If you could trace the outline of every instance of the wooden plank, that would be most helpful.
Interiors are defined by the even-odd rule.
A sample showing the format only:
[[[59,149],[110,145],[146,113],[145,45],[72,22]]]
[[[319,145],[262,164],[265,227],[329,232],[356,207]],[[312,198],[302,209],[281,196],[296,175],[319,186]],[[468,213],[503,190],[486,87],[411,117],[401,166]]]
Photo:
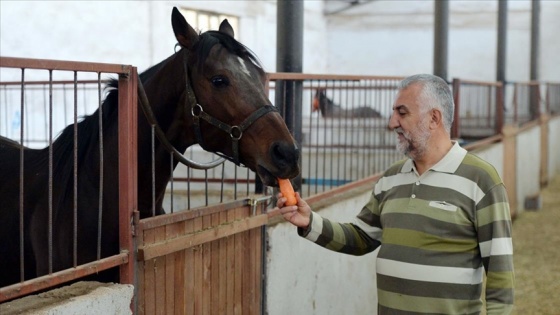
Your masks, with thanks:
[[[243,254],[243,258],[244,260],[242,264],[243,281],[242,286],[242,296],[243,314],[255,314],[252,310],[252,296],[254,292],[253,282],[254,276],[254,266],[253,264],[254,260],[252,256],[253,252],[252,241],[252,229],[246,231],[241,234],[242,238],[244,256]],[[244,215],[248,215],[244,210]]]
[[[234,259],[235,263],[234,268],[234,294],[233,299],[234,303],[233,308],[233,313],[236,315],[240,315],[243,313],[242,294],[243,286],[242,288],[243,278],[244,249],[243,238],[241,234],[237,234],[234,236],[235,250]],[[242,208],[238,208],[234,210],[236,220],[237,218],[243,217],[243,213]]]
[[[226,278],[226,314],[231,315],[233,314],[234,306],[234,291],[235,269],[235,236],[227,236],[226,239]],[[235,220],[235,211],[232,209],[227,211],[227,221],[230,222]]]
[[[266,226],[263,226],[258,229],[259,234],[257,247],[258,249],[258,253],[256,257],[259,268],[258,272],[258,276],[256,280],[257,284],[258,309],[260,314],[263,309],[264,304],[264,288],[265,274],[266,270],[264,268],[264,262],[266,259],[265,242]],[[262,212],[266,213],[266,205],[262,203]]]
[[[249,198],[243,199],[226,203],[200,208],[194,209],[187,211],[183,211],[147,218],[140,220],[139,225],[144,229],[150,229],[166,225],[173,223],[186,221],[192,219],[215,213],[219,213],[228,209],[240,207],[249,205]]]
[[[211,292],[213,301],[210,305],[210,314],[221,314],[218,310],[220,303],[220,279],[219,260],[220,262],[221,252],[220,243],[223,238],[211,242],[210,257],[210,264],[211,268],[210,281]],[[212,226],[218,226],[222,223],[220,220],[220,214],[216,213],[211,215],[210,216]]]
[[[227,300],[227,278],[228,244],[228,236],[219,240],[220,253],[218,265],[219,277],[218,285],[220,289],[217,294],[218,304],[217,314],[226,314]],[[219,218],[220,222],[228,222],[227,213],[228,212],[224,211],[219,214]]]
[[[174,312],[175,306],[175,289],[176,285],[175,270],[175,259],[176,255],[179,255],[180,251],[165,256],[165,305],[167,314]],[[173,223],[175,224],[170,224],[165,227],[165,239],[168,239],[177,237],[177,231],[179,223]]]
[[[136,291],[137,299],[137,306],[136,310],[138,315],[144,315],[145,313],[145,262],[141,261],[136,264],[137,272],[136,270],[137,278],[137,287]],[[136,242],[138,243],[135,245],[139,247],[144,245],[144,231],[137,225],[136,233],[137,237]]]
[[[186,314],[185,305],[186,305],[185,300],[186,289],[185,278],[185,250],[175,253],[175,271],[176,285],[174,293],[174,314],[179,315]],[[181,235],[185,233],[185,222],[178,222],[176,231],[177,235]]]
[[[184,277],[185,297],[185,312],[182,314],[194,314],[194,308],[195,304],[194,302],[195,292],[194,292],[196,283],[195,282],[194,272],[195,264],[195,253],[196,247],[192,247],[187,249],[183,250],[185,257],[184,272],[185,278]],[[185,233],[194,233],[195,224],[194,220],[189,220],[185,222]]]
[[[194,310],[193,314],[203,314],[202,309],[201,303],[204,292],[202,292],[202,287],[204,279],[203,276],[202,251],[202,245],[198,245],[194,247],[194,272],[193,270],[194,278],[194,292],[193,296]],[[202,229],[202,218],[194,218],[194,230],[198,231]]]
[[[154,270],[155,268],[153,259],[144,262],[144,314],[155,314],[155,275]],[[154,243],[155,237],[155,230],[144,230],[144,244],[149,244]]]
[[[158,257],[153,259],[154,261],[155,290],[155,314],[165,314],[166,312],[165,282],[166,280],[165,276],[166,264],[165,266],[166,261],[165,257]],[[165,240],[165,226],[154,229],[155,233],[155,242],[157,243]]]
[[[138,260],[147,260],[201,244],[228,236],[260,226],[265,225],[268,220],[268,214],[263,214],[261,215],[239,219],[228,224],[223,224],[219,226],[197,231],[191,234],[178,237],[173,239],[156,242],[152,244],[146,244],[141,248],[138,249]]]
[[[211,284],[211,275],[212,271],[211,260],[211,242],[206,242],[201,245],[202,255],[202,285],[198,288],[202,290],[202,298],[201,302],[202,306],[202,314],[211,314],[210,309],[210,305],[212,302],[211,298],[213,295]],[[203,216],[202,219],[203,224],[202,228],[205,230],[211,228],[212,228],[212,220],[211,216]]]

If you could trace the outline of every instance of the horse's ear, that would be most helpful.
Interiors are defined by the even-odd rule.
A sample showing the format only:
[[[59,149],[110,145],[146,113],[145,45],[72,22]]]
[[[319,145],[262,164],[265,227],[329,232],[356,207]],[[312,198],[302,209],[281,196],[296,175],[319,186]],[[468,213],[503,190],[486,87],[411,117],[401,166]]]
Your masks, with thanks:
[[[228,35],[232,37],[233,39],[234,35],[234,31],[232,27],[229,23],[227,19],[224,19],[220,25],[219,30],[219,31]]]
[[[198,35],[194,29],[189,25],[183,16],[175,6],[172,11],[172,18],[171,16],[172,27],[177,40],[182,47],[189,49],[198,41]]]

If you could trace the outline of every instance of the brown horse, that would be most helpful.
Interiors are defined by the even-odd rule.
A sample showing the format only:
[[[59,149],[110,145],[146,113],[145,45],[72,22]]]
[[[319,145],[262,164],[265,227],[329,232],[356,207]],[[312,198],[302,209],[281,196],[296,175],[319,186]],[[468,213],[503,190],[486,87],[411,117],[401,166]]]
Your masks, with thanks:
[[[317,89],[312,103],[313,107],[313,112],[320,111],[322,117],[329,118],[381,118],[382,116],[379,112],[370,107],[366,106],[345,109],[340,106],[336,104],[330,99],[326,95],[324,89]]]
[[[20,193],[20,145],[0,136],[0,287],[65,269],[73,266],[73,248],[77,246],[77,263],[81,264],[118,253],[118,211],[119,197],[117,156],[118,152],[118,129],[117,122],[118,94],[117,81],[108,84],[108,93],[100,108],[93,114],[84,118],[77,126],[77,201],[74,195],[74,125],[68,125],[50,147],[39,150],[24,148],[23,165],[23,191]],[[292,178],[299,174],[299,149],[283,120],[265,93],[265,74],[257,59],[246,47],[235,40],[232,28],[225,19],[218,30],[199,34],[194,30],[175,7],[171,16],[173,31],[182,49],[140,75],[151,110],[166,138],[180,153],[197,142],[205,149],[222,155],[255,171],[266,186],[278,186],[277,178]],[[155,174],[155,215],[164,213],[162,203],[165,190],[177,162],[156,138],[152,149],[152,129],[145,115],[139,110],[138,121],[138,206],[142,218],[152,216],[152,173]],[[23,240],[19,229],[21,200],[23,204]],[[102,108],[102,137],[100,139],[99,112]],[[77,206],[76,218],[73,211],[75,202]],[[78,234],[74,244],[73,232]],[[20,264],[24,265],[22,278]],[[100,140],[104,147],[100,151]],[[52,160],[48,155],[52,149]],[[103,164],[100,168],[101,153]],[[152,165],[152,153],[155,157]]]

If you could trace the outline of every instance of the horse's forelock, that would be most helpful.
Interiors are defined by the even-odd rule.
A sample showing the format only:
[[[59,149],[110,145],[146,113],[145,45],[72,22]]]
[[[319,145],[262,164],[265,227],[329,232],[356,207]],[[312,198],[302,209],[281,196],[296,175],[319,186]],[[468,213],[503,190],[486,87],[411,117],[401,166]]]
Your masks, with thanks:
[[[217,44],[220,44],[224,47],[231,53],[243,58],[247,58],[256,66],[258,70],[264,74],[263,66],[257,56],[247,47],[230,36],[218,31],[208,31],[201,34],[198,42],[194,48],[197,52],[197,56],[199,61],[199,66],[202,66],[204,62],[208,57],[212,48]]]

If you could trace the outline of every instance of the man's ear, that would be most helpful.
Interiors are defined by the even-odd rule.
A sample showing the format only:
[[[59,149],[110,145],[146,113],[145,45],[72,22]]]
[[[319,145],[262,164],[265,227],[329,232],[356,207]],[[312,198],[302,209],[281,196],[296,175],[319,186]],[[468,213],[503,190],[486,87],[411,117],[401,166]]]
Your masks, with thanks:
[[[436,129],[440,126],[443,126],[443,119],[441,111],[437,109],[432,109],[431,112],[430,128],[432,129]]]

